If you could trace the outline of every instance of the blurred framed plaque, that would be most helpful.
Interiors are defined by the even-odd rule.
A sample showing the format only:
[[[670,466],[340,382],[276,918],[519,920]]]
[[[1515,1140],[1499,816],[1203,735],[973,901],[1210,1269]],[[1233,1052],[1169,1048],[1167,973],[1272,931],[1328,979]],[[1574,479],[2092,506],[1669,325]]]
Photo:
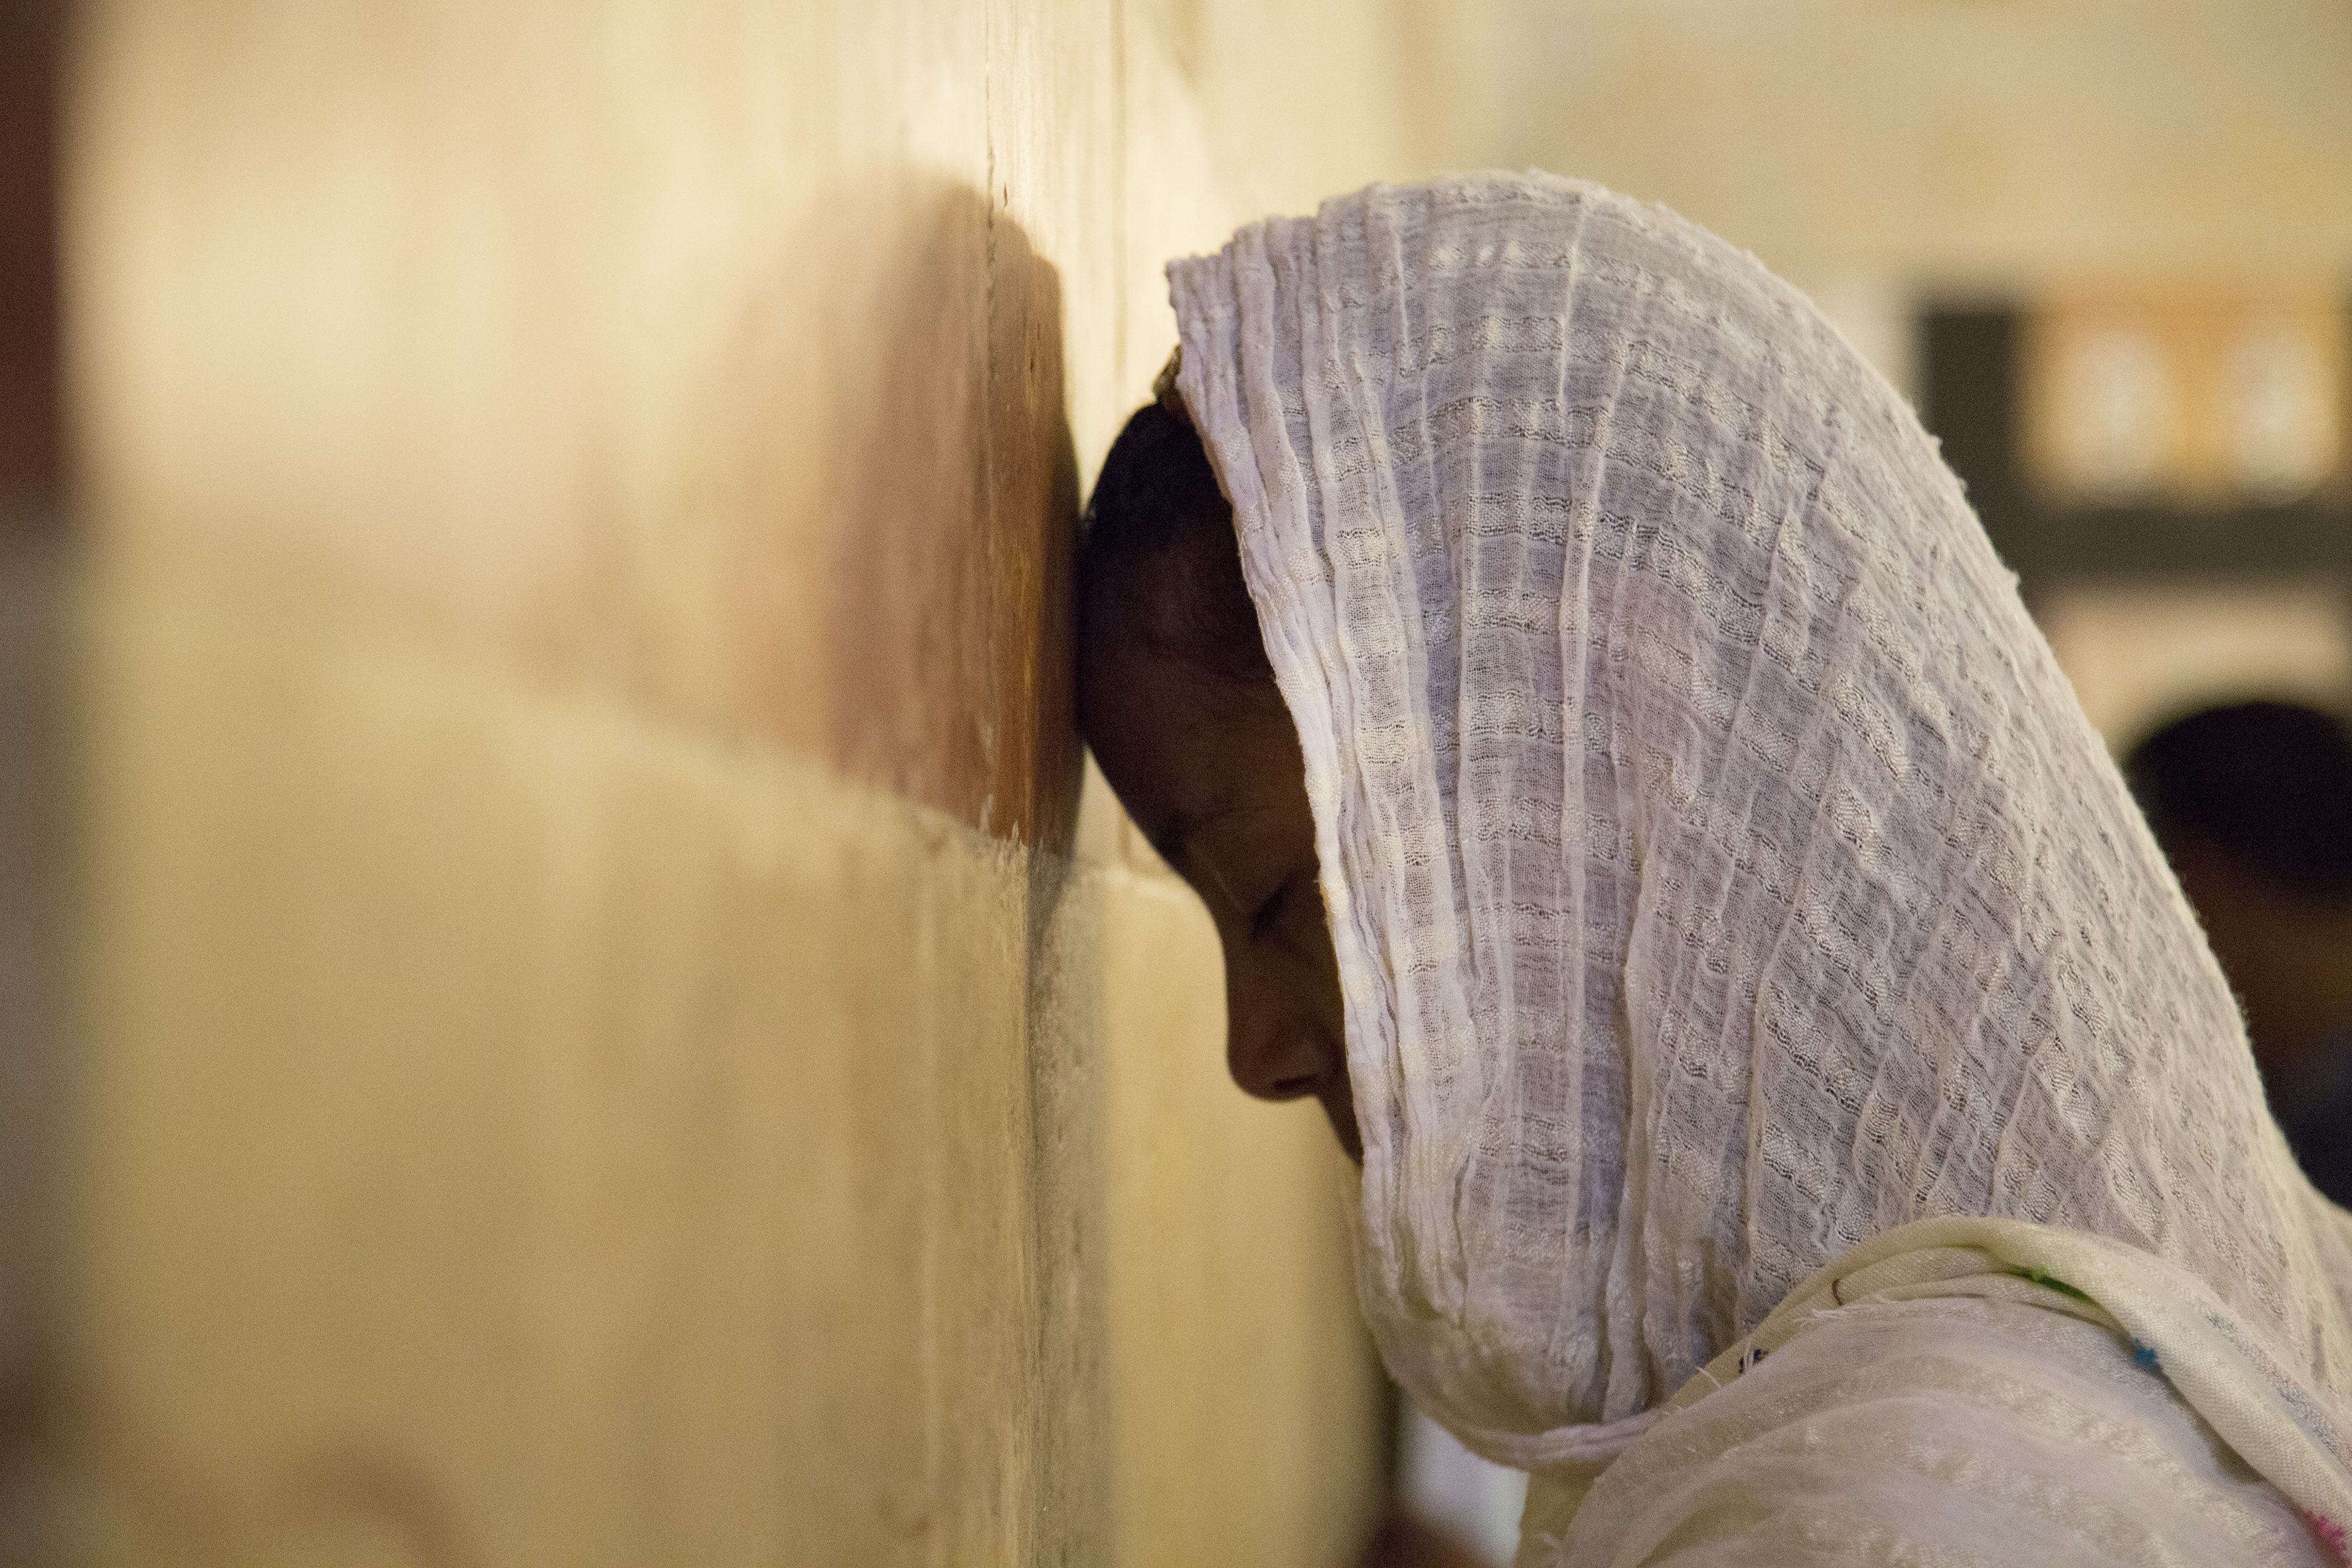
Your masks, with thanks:
[[[1922,313],[1918,353],[1922,412],[2096,722],[2115,745],[2189,703],[2270,694],[2344,706],[2352,700],[2352,295],[2331,280],[2283,278],[2221,282],[2084,283],[2051,288],[2032,297],[1932,308]]]

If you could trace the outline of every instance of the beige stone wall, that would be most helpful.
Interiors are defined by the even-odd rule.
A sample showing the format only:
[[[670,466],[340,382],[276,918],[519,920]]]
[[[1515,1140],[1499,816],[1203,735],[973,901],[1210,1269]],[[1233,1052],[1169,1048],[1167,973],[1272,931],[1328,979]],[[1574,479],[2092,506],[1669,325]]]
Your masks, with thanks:
[[[1341,1560],[1374,1506],[1375,1382],[1349,1297],[1339,1163],[1313,1109],[1257,1107],[1223,1081],[1219,964],[1206,917],[1125,829],[1070,734],[1067,570],[1078,489],[1172,339],[1159,261],[1213,242],[1262,203],[1415,169],[1412,124],[1360,88],[1412,58],[1405,19],[1304,0],[1262,8],[1299,38],[1344,18],[1357,51],[1281,68],[1328,112],[1299,121],[1197,46],[1218,15],[1129,0],[338,5],[121,3],[90,7],[73,83],[68,225],[72,363],[95,566],[85,603],[83,1024],[62,1137],[58,1326],[33,1414],[47,1560],[267,1563],[1307,1563]]]

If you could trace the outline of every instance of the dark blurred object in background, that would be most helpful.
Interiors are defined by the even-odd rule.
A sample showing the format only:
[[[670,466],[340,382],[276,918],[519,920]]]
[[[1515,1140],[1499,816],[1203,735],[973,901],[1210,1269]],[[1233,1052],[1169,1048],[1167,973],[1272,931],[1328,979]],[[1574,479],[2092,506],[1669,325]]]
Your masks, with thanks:
[[[62,468],[58,382],[57,170],[58,67],[66,9],[60,0],[14,0],[0,9],[0,529],[53,526]]]
[[[2311,707],[2279,701],[2247,701],[2201,710],[2164,725],[2131,751],[2125,770],[2245,1011],[2252,1043],[2275,1114],[2308,1175],[2334,1201],[2352,1206],[2352,731],[2343,720]]]
[[[1360,1560],[1360,1568],[1485,1568],[1487,1559],[1466,1550],[1440,1531],[1403,1513],[1395,1513],[1384,1521]]]
[[[60,67],[68,8],[62,0],[14,0],[0,8],[0,1562],[55,1562],[63,1556],[44,1511],[58,1401],[54,1347],[62,1333],[55,1300],[58,1121],[62,1085],[68,851],[66,748],[69,700],[66,650],[67,471],[61,418],[58,174]]]

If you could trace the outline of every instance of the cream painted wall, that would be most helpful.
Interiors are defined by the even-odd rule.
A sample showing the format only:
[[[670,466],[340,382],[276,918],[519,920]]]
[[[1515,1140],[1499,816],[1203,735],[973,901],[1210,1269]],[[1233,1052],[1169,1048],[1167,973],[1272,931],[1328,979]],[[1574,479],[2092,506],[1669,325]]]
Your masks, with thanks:
[[[1486,37],[1486,95],[1446,155],[1479,162],[1530,163],[1591,177],[1674,206],[1800,280],[1829,289],[1849,275],[1954,289],[2022,287],[2053,276],[2343,272],[2352,258],[2352,13],[2327,0],[1481,0]]]
[[[1173,340],[1157,267],[1269,203],[1417,169],[1413,126],[1376,87],[1411,62],[1410,17],[1302,0],[1259,8],[1297,40],[1345,31],[1350,49],[1281,62],[1313,118],[1259,95],[1270,61],[1199,47],[1213,16],[1118,0],[327,5],[122,3],[90,7],[75,79],[68,226],[74,395],[96,550],[86,605],[84,1043],[63,1138],[60,1328],[36,1387],[47,1561],[276,1563],[1310,1563],[1344,1558],[1376,1504],[1376,1380],[1348,1291],[1341,1167],[1313,1108],[1255,1106],[1223,1080],[1219,966],[1207,919],[1081,774],[1068,721],[1067,568],[1077,489]]]
[[[2050,595],[2035,612],[2088,717],[2116,754],[2125,754],[2155,728],[2201,705],[2262,698],[2310,702],[2337,712],[2352,706],[2352,609],[2338,584],[2168,582],[2081,584]]]
[[[2114,280],[2308,281],[2352,277],[2352,16],[2331,0],[1465,0],[1441,7],[1451,47],[1428,50],[1420,79],[1444,83],[1448,111],[1429,124],[1437,163],[1546,167],[1664,203],[1753,252],[1804,289],[1898,388],[1916,393],[1911,316],[1918,299],[2002,295]]]

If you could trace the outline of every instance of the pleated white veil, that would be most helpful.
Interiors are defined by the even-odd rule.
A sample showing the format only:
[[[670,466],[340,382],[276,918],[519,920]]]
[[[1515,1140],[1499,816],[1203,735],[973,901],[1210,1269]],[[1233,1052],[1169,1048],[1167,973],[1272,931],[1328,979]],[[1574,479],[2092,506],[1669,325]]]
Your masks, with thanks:
[[[2011,1216],[2129,1243],[2202,1284],[2340,1410],[2352,1392],[2352,1221],[2309,1189],[2269,1118],[2233,1001],[2139,816],[1937,449],[1903,402],[1801,298],[1750,258],[1672,215],[1585,184],[1516,175],[1374,189],[1242,231],[1221,253],[1172,265],[1184,396],[1235,510],[1246,577],[1304,752],[1347,1008],[1349,1065],[1364,1133],[1360,1295],[1387,1362],[1415,1399],[1489,1458],[1529,1468],[1603,1458],[1819,1266],[1871,1237],[1930,1215]]]

